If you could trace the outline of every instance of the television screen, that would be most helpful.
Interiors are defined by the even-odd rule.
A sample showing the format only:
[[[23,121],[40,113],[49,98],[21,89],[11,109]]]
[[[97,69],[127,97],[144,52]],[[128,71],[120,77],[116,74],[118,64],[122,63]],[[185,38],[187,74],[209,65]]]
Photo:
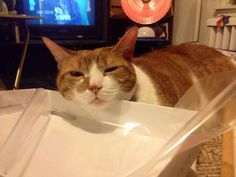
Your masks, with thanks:
[[[23,3],[24,8],[24,12],[29,15],[39,16],[43,16],[41,20],[30,20],[27,22],[28,24],[41,25],[79,25],[88,26],[95,25],[95,0],[24,0]]]
[[[40,16],[43,18],[39,20],[40,19],[27,20],[26,22],[30,32],[30,36],[31,40],[37,40],[41,41],[41,36],[46,36],[52,39],[57,40],[61,40],[66,41],[71,40],[86,39],[87,43],[95,41],[99,43],[107,41],[108,34],[109,4],[110,0],[16,0],[16,9],[19,14],[23,14],[35,16]],[[24,28],[22,28],[21,33],[22,39],[26,37]]]

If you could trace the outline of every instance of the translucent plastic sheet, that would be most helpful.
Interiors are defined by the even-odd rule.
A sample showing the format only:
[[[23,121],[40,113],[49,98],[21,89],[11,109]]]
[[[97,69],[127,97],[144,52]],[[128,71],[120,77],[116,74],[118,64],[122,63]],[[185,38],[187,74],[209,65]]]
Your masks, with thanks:
[[[0,148],[0,170],[2,176],[17,177],[37,176],[52,177],[77,176],[86,177],[149,177],[158,176],[172,158],[177,154],[185,151],[207,140],[233,128],[235,123],[236,113],[235,105],[236,101],[236,72],[229,72],[211,76],[201,80],[193,85],[173,108],[121,101],[115,103],[106,110],[92,110],[85,107],[80,107],[76,103],[65,101],[58,92],[48,91],[41,89],[26,91],[7,92],[0,92],[0,111],[4,114],[20,112],[20,115],[11,131],[5,139],[0,142],[4,142]],[[3,118],[0,113],[0,118]]]
[[[42,134],[48,119],[47,117],[49,113],[49,99],[45,90],[39,89],[32,93],[32,91],[29,91],[28,97],[22,97],[17,95],[13,93],[10,96],[9,93],[4,94],[4,97],[0,97],[4,99],[2,103],[2,109],[14,108],[18,106],[26,107],[25,108],[19,117],[11,131],[8,136],[6,141],[2,145],[0,148],[0,169],[3,176],[8,175],[8,171],[10,171],[13,166],[19,161],[26,152],[26,148],[31,149],[31,153],[36,146],[40,136]],[[10,112],[17,112],[21,109],[15,109]],[[22,164],[21,168],[23,169],[28,164]],[[26,104],[28,106],[22,106]]]
[[[7,92],[3,91],[1,92],[0,93],[0,114],[4,114],[7,112],[5,111],[10,111],[10,112],[14,110],[22,110],[26,104],[27,103],[27,99],[16,94],[15,96],[14,94]]]
[[[185,151],[210,139],[219,135],[236,127],[236,72],[232,71],[233,72],[226,72],[212,75],[197,82],[193,85],[179,101],[175,107],[199,111],[194,117],[190,119],[182,129],[173,136],[150,161],[129,176],[130,177],[135,177],[144,175],[154,167],[155,165],[169,157]],[[149,175],[152,176],[153,174]]]
[[[169,147],[165,149],[165,154],[174,149],[179,149],[175,147],[180,147],[181,151],[183,151],[203,142],[219,135],[234,128],[236,124],[236,72],[225,72],[227,73],[216,74],[209,77],[203,79],[193,85],[188,91],[180,100],[175,106],[187,109],[198,110],[198,114],[197,114],[186,124],[185,128],[174,137],[169,143]]]
[[[107,111],[88,110],[79,106],[76,103],[65,101],[58,92],[48,91],[40,89],[36,89],[36,91],[30,92],[31,97],[29,97],[27,89],[20,94],[16,91],[9,91],[4,94],[14,98],[16,94],[27,101],[23,102],[27,105],[21,110],[11,110],[4,115],[0,116],[0,144],[2,147],[0,150],[0,167],[1,175],[7,177],[26,177],[31,176],[38,177],[62,177],[66,176],[97,177],[108,177],[112,176],[121,177],[125,177],[150,160],[164,142],[175,134],[196,112],[187,110],[135,103],[124,101],[114,103]],[[13,131],[3,133],[9,136],[1,141],[2,126]],[[16,119],[16,123],[12,122],[14,126],[6,126],[9,122],[2,123],[3,118],[8,120]],[[166,163],[158,168],[160,172],[164,168]],[[175,118],[181,118],[177,122]],[[169,126],[161,126],[167,124]]]

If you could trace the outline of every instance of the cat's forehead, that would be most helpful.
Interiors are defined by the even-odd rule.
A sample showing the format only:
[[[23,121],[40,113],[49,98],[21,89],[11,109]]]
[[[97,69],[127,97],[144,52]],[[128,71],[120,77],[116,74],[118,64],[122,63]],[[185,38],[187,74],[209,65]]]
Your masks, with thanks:
[[[97,49],[93,50],[84,50],[78,51],[76,55],[71,58],[70,62],[72,63],[76,63],[79,65],[77,66],[84,65],[84,64],[89,66],[95,64],[99,65],[100,66],[105,66],[114,64],[115,65],[122,65],[127,62],[121,57],[119,57],[113,53],[111,50],[100,48]]]
[[[62,64],[60,71],[61,73],[65,73],[72,70],[78,70],[82,72],[88,72],[94,64],[95,64],[100,67],[104,67],[107,65],[109,56],[106,52],[95,50],[82,50],[80,51],[79,51],[74,55],[70,58],[64,61]]]
[[[76,71],[76,70],[80,71],[84,73],[88,73],[95,64],[96,66],[96,67],[102,70],[103,70],[108,67],[117,66],[122,66],[120,65],[127,66],[128,68],[128,63],[126,60],[110,50],[106,48],[105,49],[85,50],[78,51],[75,55],[68,60],[67,60],[63,63],[61,68],[60,71],[61,74],[66,73],[70,71]]]
[[[105,61],[109,59],[109,57],[108,53],[101,50],[82,50],[77,52],[77,55],[76,55],[71,58],[71,62],[72,62],[76,61],[83,64],[85,64],[102,63],[107,62]]]

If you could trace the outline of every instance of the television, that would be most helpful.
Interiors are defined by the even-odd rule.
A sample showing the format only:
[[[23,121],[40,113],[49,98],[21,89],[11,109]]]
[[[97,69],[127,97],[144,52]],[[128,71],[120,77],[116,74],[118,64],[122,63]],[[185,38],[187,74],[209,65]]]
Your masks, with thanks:
[[[35,16],[40,16],[43,18],[39,20],[27,20],[26,23],[30,31],[31,39],[39,39],[43,36],[46,36],[52,39],[57,40],[67,40],[90,39],[94,41],[106,41],[107,39],[109,11],[109,0],[18,0],[17,2],[16,9],[18,13],[23,14]]]

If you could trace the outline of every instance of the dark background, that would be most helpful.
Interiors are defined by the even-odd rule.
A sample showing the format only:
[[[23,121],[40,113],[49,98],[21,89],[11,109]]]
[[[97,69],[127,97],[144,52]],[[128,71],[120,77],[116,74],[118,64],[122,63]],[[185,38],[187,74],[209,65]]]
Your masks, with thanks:
[[[30,40],[29,46],[27,52],[26,58],[23,70],[20,84],[20,88],[33,88],[38,87],[50,89],[56,89],[55,83],[55,79],[57,74],[57,65],[48,49],[46,47],[41,40]],[[16,73],[19,62],[24,44],[23,42],[19,43],[15,43],[13,31],[12,24],[8,24],[0,23],[0,78],[4,83],[8,89],[13,89]],[[64,47],[74,50],[89,49],[93,49],[97,47],[109,46],[115,44],[124,34],[127,29],[128,28],[136,24],[127,18],[123,19],[109,18],[107,26],[107,41],[100,42],[96,41],[96,42],[87,41],[86,39],[73,41],[54,41],[56,42]],[[151,50],[155,48],[160,48],[170,44],[169,41],[144,40],[140,41],[137,41],[135,53],[135,57],[143,53]],[[23,27],[21,27],[21,31],[25,31]]]

